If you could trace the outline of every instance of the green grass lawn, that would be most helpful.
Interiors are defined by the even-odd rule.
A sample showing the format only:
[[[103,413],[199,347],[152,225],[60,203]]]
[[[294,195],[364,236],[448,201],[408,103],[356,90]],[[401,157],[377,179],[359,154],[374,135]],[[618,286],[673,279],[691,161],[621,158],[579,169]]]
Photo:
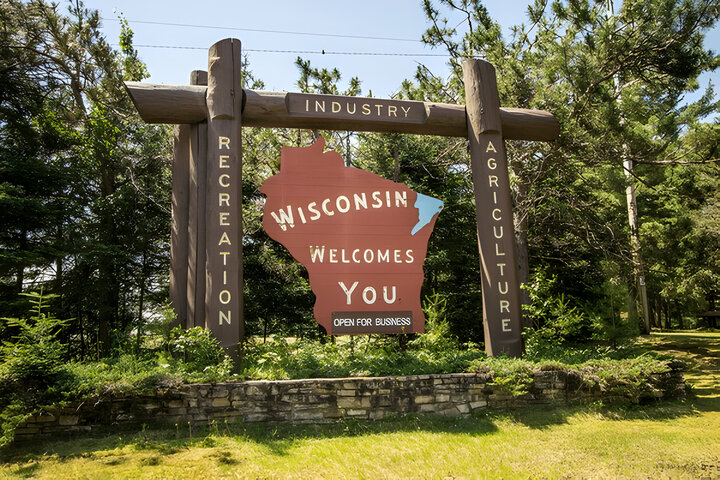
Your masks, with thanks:
[[[208,480],[218,478],[366,478],[370,479],[419,478],[436,479],[489,478],[720,478],[720,333],[675,332],[654,334],[640,341],[648,348],[681,357],[691,362],[686,377],[695,391],[686,401],[620,408],[600,405],[556,409],[536,408],[507,412],[494,412],[463,420],[412,416],[369,423],[342,423],[326,426],[218,426],[191,434],[188,429],[147,431],[15,446],[0,452],[0,478],[24,478],[51,479],[156,478]]]

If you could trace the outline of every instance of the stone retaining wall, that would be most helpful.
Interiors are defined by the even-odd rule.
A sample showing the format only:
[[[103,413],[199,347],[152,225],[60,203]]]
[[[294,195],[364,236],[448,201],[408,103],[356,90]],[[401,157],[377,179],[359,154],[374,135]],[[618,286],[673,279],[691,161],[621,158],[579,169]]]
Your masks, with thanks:
[[[114,426],[140,427],[145,425],[195,425],[216,422],[256,422],[327,423],[345,419],[376,420],[386,416],[413,413],[427,413],[451,416],[467,416],[479,410],[515,408],[527,405],[560,405],[601,400],[614,403],[684,397],[685,387],[680,365],[675,365],[670,372],[657,376],[639,397],[633,398],[601,391],[599,387],[583,380],[577,372],[559,371],[536,371],[528,394],[513,396],[494,383],[491,375],[474,373],[422,375],[395,377],[290,380],[286,381],[256,381],[210,384],[190,384],[155,392],[151,395],[111,396],[90,399],[73,406],[42,412],[30,418],[16,430],[16,440],[76,432],[88,432]]]

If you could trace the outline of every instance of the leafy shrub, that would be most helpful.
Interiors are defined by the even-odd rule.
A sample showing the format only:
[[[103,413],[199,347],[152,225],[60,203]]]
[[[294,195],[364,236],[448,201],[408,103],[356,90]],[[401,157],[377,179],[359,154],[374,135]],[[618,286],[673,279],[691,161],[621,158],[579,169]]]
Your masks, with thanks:
[[[329,343],[323,344],[308,340],[289,342],[283,339],[278,339],[262,344],[249,344],[245,360],[247,366],[242,376],[247,378],[264,379],[315,378],[328,377],[406,375],[429,373],[448,373],[464,371],[472,360],[485,355],[475,348],[467,349],[454,349],[442,352],[434,352],[416,349],[411,347],[404,351],[383,341],[378,341],[371,337],[364,337],[362,344],[352,346],[349,341],[343,340],[333,344]]]
[[[206,368],[215,366],[222,363],[225,359],[226,355],[218,340],[214,338],[211,332],[200,327],[194,327],[186,330],[177,325],[170,333],[169,351],[174,358],[180,358],[185,365],[187,370],[192,371],[201,371]]]
[[[542,269],[534,274],[529,284],[522,286],[528,291],[531,301],[531,305],[523,305],[523,313],[533,321],[535,329],[526,329],[523,334],[527,359],[555,359],[576,363],[600,356],[606,356],[616,350],[623,350],[637,334],[637,328],[615,317],[616,313],[612,311],[599,313],[595,309],[603,309],[602,301],[598,305],[592,306],[585,302],[556,293],[556,276],[548,277]]]
[[[572,372],[583,387],[589,389],[598,389],[606,394],[625,397],[636,403],[645,396],[651,396],[655,388],[659,387],[658,376],[670,371],[672,363],[678,361],[659,358],[656,354],[646,353],[632,358],[620,359],[598,358],[575,364],[568,364],[554,360],[531,361],[498,357],[477,360],[470,366],[470,371],[492,375],[492,382],[502,387],[511,395],[517,396],[529,393],[534,377],[535,372],[548,370]]]
[[[660,359],[648,354],[622,360],[602,359],[591,360],[579,366],[579,370],[583,375],[583,380],[587,383],[597,385],[603,391],[611,394],[629,397],[632,401],[637,402],[644,396],[651,393],[657,382],[653,381],[659,375],[670,371],[670,361]]]
[[[65,346],[56,338],[67,321],[60,320],[45,312],[47,300],[51,297],[40,292],[22,294],[30,299],[31,308],[28,318],[2,318],[6,326],[4,330],[9,339],[3,341],[0,345],[0,423],[2,427],[0,434],[0,446],[12,440],[15,428],[29,415],[30,409],[39,404],[57,399],[53,387],[59,378],[66,350]]]
[[[477,360],[470,366],[469,370],[480,373],[491,374],[493,377],[493,383],[502,387],[509,393],[515,396],[521,395],[527,393],[533,381],[533,372],[536,366],[532,363],[525,360],[500,357],[490,357]]]
[[[425,333],[417,336],[414,340],[410,342],[413,348],[430,352],[446,352],[460,347],[457,340],[451,334],[450,326],[447,320],[447,298],[435,292],[430,296],[425,297],[423,304],[423,309],[426,314]]]
[[[397,336],[382,336],[371,335],[354,338],[350,337],[338,337],[335,343],[320,343],[309,340],[289,341],[283,338],[275,338],[265,343],[248,343],[246,351],[244,377],[270,379],[308,378],[329,377],[406,375],[428,373],[448,373],[465,371],[472,361],[485,355],[474,344],[462,345],[452,336],[446,319],[446,300],[437,293],[425,298],[424,306],[427,314],[426,333],[417,335],[402,350]]]
[[[47,307],[46,301],[51,297],[41,292],[22,294],[29,297],[32,307],[29,318],[5,318],[1,319],[6,323],[6,331],[12,332],[9,340],[4,340],[0,346],[0,384],[6,387],[10,384],[36,385],[42,387],[52,383],[54,376],[62,365],[63,360],[66,353],[66,347],[56,338],[67,321],[58,319],[44,311]]]
[[[162,349],[156,352],[146,351],[139,355],[119,352],[119,355],[94,362],[65,362],[67,348],[57,337],[67,321],[58,320],[46,311],[48,296],[41,293],[27,294],[33,306],[28,318],[4,319],[4,334],[11,337],[0,345],[0,446],[12,441],[14,429],[32,413],[47,405],[60,405],[92,395],[140,392],[179,385],[183,382],[211,382],[237,378],[233,373],[233,363],[209,332],[199,328],[184,330],[178,328],[168,333]]]
[[[70,398],[80,398],[87,395],[101,395],[115,393],[141,392],[152,389],[158,386],[168,386],[180,384],[183,380],[181,373],[170,365],[153,358],[143,358],[129,354],[125,354],[118,357],[109,358],[94,362],[72,362],[67,364],[64,369],[67,374],[61,387],[63,391]]]
[[[10,443],[14,438],[15,429],[31,415],[27,410],[22,402],[16,399],[9,401],[3,401],[0,410],[0,448]]]
[[[544,271],[540,270],[534,274],[530,282],[523,287],[528,291],[531,301],[529,305],[523,305],[523,313],[532,319],[535,329],[532,335],[525,341],[530,343],[530,348],[534,347],[534,342],[550,345],[577,344],[591,340],[597,332],[591,314],[578,306],[576,302],[562,294],[554,293],[557,280],[555,276],[547,277]]]

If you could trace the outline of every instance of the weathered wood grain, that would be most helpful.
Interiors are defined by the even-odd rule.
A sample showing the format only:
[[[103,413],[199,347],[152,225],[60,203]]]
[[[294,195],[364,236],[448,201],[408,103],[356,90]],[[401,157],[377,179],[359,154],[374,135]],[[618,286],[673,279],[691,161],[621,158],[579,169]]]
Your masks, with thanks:
[[[205,327],[205,277],[206,273],[205,258],[206,189],[207,129],[207,121],[191,125],[189,209],[188,234],[188,275],[187,288],[188,316],[187,327],[191,328],[196,326]]]
[[[242,217],[242,174],[241,121],[242,101],[241,68],[242,62],[240,41],[236,39],[224,39],[209,48],[208,59],[207,116],[207,200],[205,208],[206,221],[205,232],[206,268],[205,299],[205,327],[212,331],[222,346],[233,350],[244,336],[243,310]]]
[[[486,353],[490,356],[504,353],[517,358],[522,354],[521,321],[521,308],[513,218],[508,170],[503,137],[503,125],[500,114],[499,100],[494,67],[484,60],[470,59],[463,62],[463,67],[468,120],[467,129],[471,158],[471,167],[476,207],[477,229],[482,272],[482,291]]]
[[[293,94],[286,92],[272,92],[244,90],[243,126],[255,127],[299,128],[406,133],[458,137],[467,137],[465,105],[392,100],[393,104],[414,106],[420,103],[425,111],[425,121],[421,123],[414,121],[404,121],[392,118],[362,117],[355,118],[306,116],[290,113],[289,107]],[[205,103],[206,87],[188,86],[158,85],[134,82],[126,82],[126,88],[144,121],[151,123],[191,123],[205,120],[207,113]],[[500,117],[504,138],[533,141],[552,141],[559,135],[559,124],[552,114],[544,111],[509,108],[500,108]],[[349,101],[366,101],[371,104],[379,99],[366,98],[313,95],[319,99]]]

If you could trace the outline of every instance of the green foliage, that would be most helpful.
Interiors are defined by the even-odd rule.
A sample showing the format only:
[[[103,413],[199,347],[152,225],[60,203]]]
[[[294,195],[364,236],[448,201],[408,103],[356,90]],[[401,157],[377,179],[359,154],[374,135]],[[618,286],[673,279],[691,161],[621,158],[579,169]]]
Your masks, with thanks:
[[[548,346],[541,344],[535,344],[528,348],[526,342],[526,352],[522,358],[531,362],[557,361],[565,364],[576,365],[595,359],[602,358],[617,360],[632,358],[645,353],[645,350],[636,346],[631,343],[625,343],[617,345],[602,345],[594,343],[590,343],[583,345]],[[532,333],[525,331],[525,338],[531,338],[531,343],[534,339]]]
[[[536,365],[526,360],[516,359],[512,359],[501,357],[488,357],[488,358],[477,360],[470,366],[470,371],[476,371],[479,373],[491,374],[493,383],[500,386],[509,393],[514,396],[522,395],[529,392],[529,388],[533,381],[533,372],[536,368]]]
[[[625,396],[636,402],[646,394],[652,393],[653,386],[658,384],[650,381],[658,375],[668,372],[671,367],[669,361],[659,359],[655,356],[647,354],[631,358],[620,360],[601,359],[593,360],[581,364],[578,368],[584,382],[589,385],[598,387],[607,394]]]
[[[276,337],[265,343],[254,342],[246,345],[243,377],[266,379],[310,378],[327,377],[407,375],[429,373],[447,373],[464,371],[473,360],[485,355],[475,344],[461,344],[451,335],[446,316],[447,300],[437,292],[425,298],[424,307],[427,315],[426,332],[415,336],[404,349],[398,348],[398,339],[393,336],[383,336],[339,337],[335,343],[322,343],[306,339],[290,341],[281,337]]]
[[[61,342],[58,337],[68,320],[60,320],[45,311],[52,296],[43,294],[43,290],[24,294],[29,299],[31,308],[27,318],[4,318],[6,338],[0,345],[0,413],[0,423],[2,427],[0,438],[0,446],[12,440],[14,428],[29,414],[28,410],[43,402],[52,401],[57,398],[54,391],[57,382],[62,376],[63,363],[66,353],[66,345]]]
[[[62,394],[63,398],[76,399],[91,395],[100,395],[121,393],[125,394],[149,392],[157,388],[167,388],[186,383],[205,383],[237,379],[238,377],[232,373],[234,366],[230,358],[224,355],[217,364],[198,369],[197,364],[187,364],[180,360],[160,353],[154,356],[141,357],[133,354],[127,354],[94,362],[71,362],[63,367],[63,375],[57,388]]]
[[[61,387],[66,397],[75,399],[90,395],[102,395],[112,393],[141,393],[159,387],[166,387],[178,385],[183,382],[182,374],[172,363],[163,363],[161,359],[149,357],[144,358],[129,354],[124,354],[117,357],[109,358],[96,362],[69,362],[64,368],[65,376]]]
[[[19,328],[14,346],[4,345],[0,368],[0,421],[4,433],[0,445],[11,441],[14,429],[30,414],[47,405],[58,406],[94,395],[133,394],[176,386],[184,382],[213,382],[244,379],[279,379],[358,376],[382,376],[475,371],[492,375],[492,381],[514,396],[528,393],[535,371],[550,368],[568,369],[579,372],[588,387],[597,387],[614,394],[640,398],[649,388],[648,377],[667,371],[668,364],[648,355],[620,360],[611,359],[620,352],[595,349],[581,364],[571,365],[546,358],[536,362],[518,359],[488,358],[473,344],[462,345],[450,335],[445,317],[447,301],[436,293],[424,299],[428,317],[427,332],[408,342],[405,349],[398,348],[397,338],[389,336],[370,336],[323,343],[306,339],[275,338],[265,343],[256,342],[245,346],[242,375],[232,373],[235,366],[208,331],[196,328],[185,331],[175,328],[157,350],[143,350],[140,355],[128,353],[94,362],[63,362],[64,347],[57,334],[63,323],[43,311],[46,303],[41,294],[31,296],[33,307],[29,321],[12,322],[12,328]],[[17,346],[24,343],[39,346],[46,356],[45,364],[29,352],[21,363],[11,355],[30,350]],[[624,352],[627,357],[639,355],[637,349]]]
[[[605,308],[606,298],[602,291],[598,291],[598,298],[591,302],[576,299],[565,295],[558,287],[557,276],[548,276],[544,270],[539,270],[533,275],[529,284],[523,285],[531,301],[530,305],[524,305],[524,314],[533,321],[534,328],[524,330],[524,338],[526,357],[534,359],[551,358],[575,361],[592,357],[594,351],[601,350],[606,354],[623,350],[622,345],[638,334],[637,326],[628,319],[621,319],[614,310]]]
[[[171,331],[169,347],[170,353],[177,358],[181,358],[184,364],[192,370],[202,370],[208,367],[214,366],[222,362],[224,356],[224,352],[220,346],[219,341],[213,336],[211,332],[200,327],[191,328],[186,330],[178,326]]]
[[[171,330],[167,349],[169,356],[158,353],[158,361],[161,367],[166,368],[178,375],[185,381],[192,382],[209,382],[225,380],[234,378],[235,365],[232,359],[224,350],[211,332],[200,327],[191,328],[186,330],[179,326]]]
[[[9,384],[46,386],[50,383],[61,365],[66,353],[66,346],[57,338],[63,327],[67,324],[69,320],[61,320],[44,311],[48,308],[47,302],[54,296],[44,294],[42,291],[22,294],[29,298],[32,307],[29,318],[4,318],[5,330],[10,333],[0,346],[0,388]]]
[[[531,304],[522,306],[524,314],[531,318],[535,327],[533,336],[540,342],[546,345],[578,344],[590,341],[597,333],[591,316],[573,304],[574,302],[563,293],[555,293],[557,278],[554,276],[548,277],[542,269],[534,274],[529,284],[523,286],[530,296]]]
[[[626,397],[635,403],[652,392],[658,385],[657,376],[669,372],[672,363],[678,361],[665,359],[641,349],[624,353],[630,357],[620,359],[610,358],[612,353],[595,352],[579,363],[567,363],[553,359],[530,360],[495,357],[477,360],[471,365],[470,370],[492,375],[492,383],[500,386],[511,395],[518,396],[530,393],[530,388],[533,382],[534,372],[552,370],[569,372],[575,376],[578,384],[587,389],[596,389],[606,395]]]
[[[8,401],[3,399],[2,404],[2,408],[0,411],[0,447],[4,447],[13,441],[15,434],[15,429],[31,415],[28,410],[22,402],[18,400]]]
[[[12,441],[14,428],[31,414],[44,406],[53,405],[57,406],[93,395],[116,393],[139,393],[161,387],[177,386],[183,382],[214,382],[236,378],[233,363],[209,332],[199,328],[184,331],[178,328],[171,331],[168,340],[157,342],[162,348],[132,353],[123,353],[94,362],[67,362],[68,349],[62,335],[68,320],[59,320],[46,311],[51,296],[40,291],[26,294],[32,304],[27,318],[3,319],[7,339],[0,346],[0,446]]]
[[[143,124],[124,90],[122,80],[140,80],[149,74],[132,46],[132,33],[126,21],[121,22],[120,51],[114,50],[99,31],[99,13],[85,8],[81,2],[72,2],[65,8],[40,0],[27,1],[5,0],[0,11],[0,117],[0,222],[4,227],[0,233],[0,313],[5,316],[18,316],[22,310],[16,299],[29,279],[57,295],[52,303],[60,318],[74,318],[67,325],[63,336],[75,340],[67,345],[75,357],[107,355],[126,340],[132,330],[141,330],[150,306],[159,303],[166,294],[168,255],[167,235],[170,215],[169,128]],[[45,280],[47,271],[53,270],[53,280]]]
[[[425,329],[425,333],[418,336],[409,343],[414,349],[437,353],[446,352],[459,349],[460,346],[456,338],[452,335],[447,317],[447,298],[434,291],[431,296],[426,296],[423,305],[423,309],[426,315]]]
[[[361,340],[353,339],[347,342],[321,343],[305,339],[292,342],[280,338],[261,344],[251,344],[246,351],[246,366],[243,373],[244,377],[263,379],[316,378],[329,377],[408,375],[430,373],[447,373],[463,371],[472,360],[485,355],[477,349],[453,349],[442,351],[429,351],[416,348],[412,341],[404,352],[399,349],[395,340],[390,341],[368,336]]]

